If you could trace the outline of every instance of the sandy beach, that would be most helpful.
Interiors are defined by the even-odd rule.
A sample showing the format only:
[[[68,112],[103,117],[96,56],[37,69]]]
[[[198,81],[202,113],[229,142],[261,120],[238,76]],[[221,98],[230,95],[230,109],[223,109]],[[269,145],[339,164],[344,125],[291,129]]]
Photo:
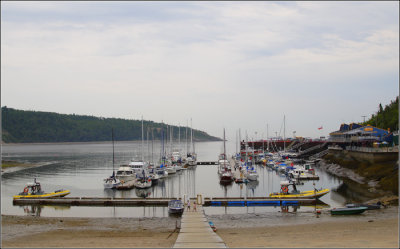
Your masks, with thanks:
[[[383,209],[368,211],[360,215],[340,216],[331,216],[326,210],[317,218],[313,212],[291,213],[279,213],[220,215],[207,216],[208,220],[212,220],[217,227],[217,233],[225,242],[228,247],[245,248],[254,247],[291,248],[299,247],[306,248],[330,248],[334,247],[343,248],[355,247],[384,248],[398,248],[399,243],[398,228],[398,206],[394,206]],[[6,216],[2,215],[2,248],[19,247],[37,247],[44,248],[53,247],[136,248],[169,248],[174,245],[179,230],[175,229],[180,220],[172,217],[164,218],[58,218],[19,216]]]

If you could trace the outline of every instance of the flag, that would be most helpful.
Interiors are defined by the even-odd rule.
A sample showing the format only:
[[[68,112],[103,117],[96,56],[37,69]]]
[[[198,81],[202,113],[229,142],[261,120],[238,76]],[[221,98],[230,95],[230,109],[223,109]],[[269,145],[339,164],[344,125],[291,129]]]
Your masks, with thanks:
[[[324,128],[322,126],[317,129],[320,130]]]

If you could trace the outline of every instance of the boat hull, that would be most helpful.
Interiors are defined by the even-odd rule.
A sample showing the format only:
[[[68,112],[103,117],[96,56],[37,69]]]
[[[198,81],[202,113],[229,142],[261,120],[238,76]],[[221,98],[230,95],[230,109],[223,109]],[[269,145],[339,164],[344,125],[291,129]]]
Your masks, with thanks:
[[[69,190],[63,190],[61,191],[56,191],[49,193],[45,193],[36,195],[36,194],[33,195],[29,193],[25,195],[17,195],[13,196],[13,199],[30,198],[48,198],[59,197],[63,197],[71,193],[70,192]]]
[[[319,198],[330,192],[330,190],[328,189],[322,189],[324,190],[316,191],[316,192],[312,190],[310,191],[304,191],[297,194],[293,194],[289,193],[288,194],[280,193],[272,193],[268,196],[272,198],[283,199],[302,199]]]
[[[367,207],[352,207],[350,208],[339,208],[331,209],[331,214],[334,215],[345,215],[360,214],[367,210]]]

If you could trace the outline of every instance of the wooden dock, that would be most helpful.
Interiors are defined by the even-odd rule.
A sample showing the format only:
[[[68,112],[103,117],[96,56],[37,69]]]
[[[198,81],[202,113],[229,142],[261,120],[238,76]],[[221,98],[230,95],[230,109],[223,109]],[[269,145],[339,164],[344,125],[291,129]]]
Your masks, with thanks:
[[[197,205],[197,211],[184,211],[181,221],[181,228],[178,236],[173,248],[227,248],[227,247],[223,240],[213,231],[205,217],[203,209],[201,205]]]
[[[60,198],[24,198],[13,200],[13,205],[56,205],[79,206],[168,206],[168,201],[178,198],[113,198],[91,197],[62,197]],[[249,197],[245,198],[239,197],[235,197],[223,198],[225,197],[210,198],[206,197],[203,201],[203,206],[264,206],[307,205],[311,205],[317,203],[324,203],[314,199],[279,199],[267,197]]]
[[[33,204],[46,205],[57,205],[80,206],[168,206],[168,201],[172,200],[177,198],[113,198],[91,197],[62,197],[60,198],[24,198],[13,200],[13,205],[29,205]]]

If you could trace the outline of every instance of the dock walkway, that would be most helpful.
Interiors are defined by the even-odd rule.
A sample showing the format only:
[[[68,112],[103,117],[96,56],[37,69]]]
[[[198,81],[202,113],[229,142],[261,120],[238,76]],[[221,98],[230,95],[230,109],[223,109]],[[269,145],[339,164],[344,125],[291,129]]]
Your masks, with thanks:
[[[197,212],[191,211],[186,211],[182,214],[181,223],[181,228],[178,236],[173,248],[227,248],[223,240],[212,230],[205,217],[203,209],[201,205],[197,205]]]

